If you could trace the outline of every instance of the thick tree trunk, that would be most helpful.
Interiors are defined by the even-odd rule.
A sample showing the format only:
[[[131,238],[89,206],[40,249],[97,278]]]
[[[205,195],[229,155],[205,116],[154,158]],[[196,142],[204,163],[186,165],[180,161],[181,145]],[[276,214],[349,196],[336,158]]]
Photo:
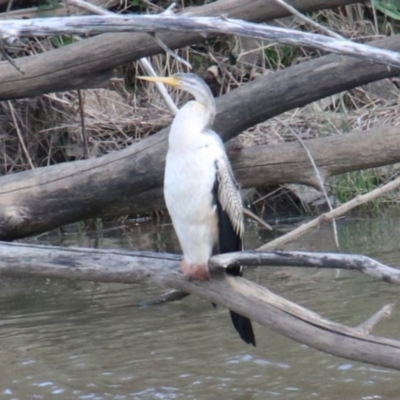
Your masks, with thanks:
[[[0,179],[0,239],[10,240],[46,231],[67,223],[93,217],[129,215],[164,208],[161,188],[166,144],[164,135],[157,135],[130,148],[100,158],[63,164],[10,175]],[[348,171],[400,162],[400,126],[376,131],[354,133],[323,139],[314,139],[306,142],[324,177]],[[287,143],[282,145],[250,147],[237,152],[232,158],[234,171],[243,187],[265,186],[288,182],[304,183],[318,185],[314,170],[303,148],[297,143]]]
[[[362,132],[357,132],[341,135],[336,135],[321,139],[312,139],[304,142],[313,157],[323,179],[346,172],[380,166],[400,162],[400,126],[390,128],[377,128]],[[289,183],[300,183],[320,188],[320,184],[309,158],[300,143],[293,142],[280,145],[265,145],[246,148],[239,150],[232,150],[229,154],[237,179],[246,187],[256,187],[268,185],[275,185]]]
[[[0,100],[29,97],[49,92],[95,87],[105,85],[110,77],[112,69],[124,63],[163,52],[159,45],[147,34],[125,33],[127,34],[106,34],[84,40],[71,45],[33,56],[23,58],[18,60],[18,66],[25,74],[20,73],[7,61],[0,63]],[[269,20],[288,15],[288,11],[281,7],[273,0],[221,0],[199,7],[193,7],[185,10],[196,16],[226,15],[232,18],[243,19],[256,22]],[[167,32],[157,35],[170,49],[183,47],[206,40],[203,36],[191,33],[180,33]],[[309,0],[295,0],[288,2],[301,11],[310,11],[350,4],[358,2],[353,0],[326,0],[317,2]]]
[[[165,157],[167,146],[167,129],[124,150],[99,158],[42,168],[0,178],[0,239],[10,240],[47,231],[64,224],[87,218],[109,216],[132,215],[164,208],[161,190]],[[218,112],[214,127],[226,141],[251,126],[290,109],[365,83],[396,74],[395,70],[376,64],[369,64],[367,69],[365,61],[333,55],[303,63],[266,77],[261,77],[218,99]],[[392,129],[380,129],[378,135],[362,133],[309,141],[310,149],[325,177],[342,172],[399,162],[400,156],[397,127]],[[286,182],[316,184],[314,172],[301,145],[293,143],[276,146],[265,146],[230,151],[238,179],[244,188],[262,184],[266,186]],[[383,47],[400,50],[400,36],[394,36],[373,44]]]
[[[359,327],[353,328],[327,320],[315,313],[276,295],[267,289],[242,278],[236,278],[223,274],[214,273],[211,282],[188,281],[178,270],[178,257],[174,255],[114,250],[82,249],[24,244],[0,244],[0,274],[4,276],[76,279],[103,282],[135,283],[147,281],[196,295],[212,302],[226,307],[250,318],[254,321],[296,341],[331,354],[354,360],[400,370],[400,341],[367,334],[374,324],[382,318],[387,306]],[[302,265],[329,266],[330,256],[334,266],[346,268],[358,265],[361,272],[364,261],[371,263],[375,261],[359,256],[358,263],[355,256],[349,256],[350,261],[347,265],[346,255],[322,255],[318,258],[313,254],[307,263],[307,254],[275,253],[253,253],[249,254],[249,261],[252,265],[261,264],[265,261],[271,262],[274,257],[280,265],[296,265],[296,258]],[[381,278],[393,275],[393,282],[398,282],[398,271],[377,263],[371,267],[381,269]],[[214,257],[214,266],[225,266],[226,261],[236,263],[238,254]],[[239,260],[246,260],[246,253],[239,254]]]

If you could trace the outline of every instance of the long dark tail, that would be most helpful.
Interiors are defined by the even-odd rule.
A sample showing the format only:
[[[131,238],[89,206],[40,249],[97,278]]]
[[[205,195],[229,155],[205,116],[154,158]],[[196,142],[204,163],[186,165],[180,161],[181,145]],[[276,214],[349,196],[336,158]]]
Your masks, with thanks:
[[[255,336],[253,330],[251,321],[250,319],[230,310],[230,314],[232,322],[235,328],[239,334],[243,341],[256,347]],[[227,269],[227,274],[235,276],[241,276],[243,272],[243,267],[232,267]]]
[[[252,326],[250,319],[239,314],[233,311],[230,311],[230,314],[232,322],[235,328],[239,334],[242,339],[243,340],[248,344],[253,344],[251,345],[256,346],[255,338]]]
[[[223,208],[218,198],[218,189],[219,181],[217,176],[213,190],[214,201],[217,206],[218,221],[219,223],[219,253],[225,253],[242,250],[242,239],[235,230],[228,214]],[[244,342],[256,346],[255,337],[250,319],[239,314],[233,311],[230,311],[231,319],[235,328]],[[226,272],[231,275],[236,276],[241,276],[243,271],[243,267],[229,267]]]

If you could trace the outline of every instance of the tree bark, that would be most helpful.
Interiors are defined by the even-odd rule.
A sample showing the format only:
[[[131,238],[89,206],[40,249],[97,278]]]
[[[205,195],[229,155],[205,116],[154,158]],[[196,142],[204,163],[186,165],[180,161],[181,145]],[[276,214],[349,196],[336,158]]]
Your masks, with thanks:
[[[106,84],[113,68],[128,62],[163,52],[159,45],[147,34],[124,33],[126,34],[106,34],[84,40],[52,51],[37,55],[23,58],[18,60],[18,66],[25,74],[20,73],[7,61],[0,63],[0,100],[28,97],[50,92],[95,87]],[[237,18],[255,22],[265,21],[288,15],[288,11],[280,6],[273,0],[221,0],[203,6],[189,8],[185,10],[195,16],[227,15],[232,18]],[[171,49],[179,48],[204,41],[204,37],[194,33],[170,33],[161,33],[157,36]],[[326,0],[317,2],[309,0],[294,0],[289,3],[304,12],[339,6],[358,2],[353,0]]]
[[[62,164],[11,175],[0,178],[0,240],[10,240],[20,238],[50,230],[67,223],[94,217],[112,217],[142,213],[165,208],[161,191],[167,142],[167,129],[158,133],[126,149],[99,158]],[[261,77],[217,99],[217,115],[214,127],[225,141],[240,133],[247,128],[285,111],[362,84],[397,74],[397,70],[371,63],[366,67],[365,61],[341,56],[331,55],[309,61],[265,77]],[[314,156],[325,177],[342,172],[399,162],[400,153],[397,127],[390,129],[379,128],[379,135],[361,133],[307,141]],[[231,150],[231,157],[238,178],[243,187],[276,185],[284,182],[316,184],[313,170],[303,148],[294,142],[277,146],[265,146]],[[400,51],[400,36],[396,35],[373,44]],[[360,152],[362,146],[368,157]]]
[[[387,128],[375,128],[368,131],[351,133],[304,141],[313,158],[323,179],[347,172],[381,166],[400,162],[400,127],[391,127]],[[320,190],[320,184],[309,158],[300,143],[296,142],[277,145],[262,145],[239,149],[233,148],[229,153],[236,177],[244,187],[252,187],[269,186],[288,183],[298,183],[313,186]]]
[[[286,266],[317,268],[340,269],[358,271],[388,283],[396,284],[400,284],[400,270],[392,267],[389,267],[369,257],[360,255],[331,253],[293,251],[260,251],[245,251],[221,254],[212,257],[210,261],[210,268],[226,268],[230,266],[240,266],[249,267],[262,266],[279,267]]]
[[[132,147],[100,158],[61,164],[6,176],[0,179],[0,239],[11,240],[47,231],[67,223],[93,217],[114,217],[165,208],[161,189],[165,154],[166,140],[164,135],[156,135]],[[306,142],[325,178],[338,173],[400,162],[400,127],[390,128],[354,133],[322,139],[313,139]],[[297,143],[285,143],[280,145],[250,147],[237,152],[232,158],[234,171],[243,187],[266,186],[289,182],[294,182],[318,185],[314,170],[303,148]]]
[[[184,32],[188,34],[197,33],[207,38],[212,35],[229,35],[254,38],[259,40],[270,41],[292,45],[308,47],[322,51],[357,57],[377,63],[381,63],[396,68],[400,68],[400,54],[394,52],[351,41],[303,31],[248,22],[241,20],[217,17],[189,17],[164,14],[160,15],[136,15],[123,16],[119,15],[81,16],[54,18],[40,18],[29,20],[6,20],[0,26],[0,35],[4,37],[10,37],[14,35],[20,37],[67,35],[92,35],[113,32],[144,32],[152,34],[162,32]]]
[[[103,282],[136,283],[146,281],[187,292],[228,308],[248,317],[254,321],[294,340],[325,352],[349,359],[400,370],[400,341],[366,334],[363,328],[352,328],[327,320],[315,313],[276,295],[267,289],[244,279],[232,277],[225,274],[213,274],[213,278],[210,282],[189,281],[178,270],[178,257],[174,255],[115,250],[82,249],[12,243],[14,244],[0,244],[0,272],[2,276],[76,279]],[[290,253],[277,254],[277,259],[282,262],[284,258],[290,259]],[[296,260],[292,257],[289,265],[295,265]],[[391,268],[386,267],[386,274]],[[304,262],[304,253],[301,258]],[[215,265],[218,259],[214,258]],[[272,257],[267,255],[264,259]],[[394,270],[396,277],[398,272]]]

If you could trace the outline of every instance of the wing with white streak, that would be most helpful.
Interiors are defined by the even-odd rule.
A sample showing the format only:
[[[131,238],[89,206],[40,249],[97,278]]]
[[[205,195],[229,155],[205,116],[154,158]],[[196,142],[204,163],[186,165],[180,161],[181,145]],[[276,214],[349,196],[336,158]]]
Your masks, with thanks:
[[[230,165],[227,159],[221,158],[215,161],[216,167],[216,176],[218,187],[217,197],[222,209],[228,216],[234,231],[241,239],[243,237],[244,229],[244,220],[242,206],[242,200],[238,186],[236,182]]]

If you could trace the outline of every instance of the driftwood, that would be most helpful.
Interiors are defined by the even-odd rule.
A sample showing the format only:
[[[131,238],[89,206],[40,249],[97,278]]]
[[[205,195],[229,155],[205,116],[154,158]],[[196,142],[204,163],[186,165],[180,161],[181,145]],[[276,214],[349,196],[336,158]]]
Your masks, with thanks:
[[[25,74],[22,74],[6,61],[0,63],[0,100],[29,97],[49,92],[104,86],[112,74],[112,69],[122,64],[159,53],[164,51],[156,41],[147,34],[136,34],[132,33],[118,34],[111,33],[84,40],[56,50],[18,60],[18,65]],[[255,22],[270,20],[288,15],[288,11],[271,0],[221,0],[199,7],[192,7],[184,10],[194,16],[226,15],[232,18],[239,18]],[[156,35],[160,40],[171,49],[179,48],[204,41],[204,37],[195,33],[177,33],[171,32]],[[305,12],[357,3],[353,0],[325,0],[316,2],[312,0],[296,0],[289,2],[299,10]]]
[[[17,37],[47,36],[60,35],[90,35],[113,32],[125,33],[130,32],[138,32],[157,33],[161,31],[173,32],[198,33],[206,38],[210,35],[221,34],[226,34],[249,37],[262,40],[271,40],[276,42],[299,46],[306,46],[324,51],[362,58],[373,62],[385,64],[393,67],[400,68],[400,54],[383,49],[377,48],[347,40],[342,40],[317,34],[290,29],[253,23],[224,17],[192,17],[169,15],[105,15],[101,16],[79,16],[47,18],[38,18],[27,20],[4,20],[0,26],[0,36],[4,38]]]
[[[10,240],[47,231],[67,223],[94,217],[112,217],[147,212],[165,208],[161,190],[166,149],[166,129],[128,148],[99,158],[72,162],[0,177],[0,239]],[[286,70],[271,77],[261,78],[218,99],[219,112],[215,126],[225,139],[277,112],[299,105],[298,94],[304,102],[316,99],[321,91],[332,93],[332,74],[341,74],[340,79],[349,79],[352,85],[356,75],[366,69],[361,64],[358,69],[350,66],[364,63],[357,60],[343,59],[343,63],[331,63],[328,58],[323,81],[316,80],[310,87],[313,73],[303,74],[295,71],[307,71],[306,67],[294,67],[292,76]],[[347,171],[400,162],[399,127],[394,127],[306,141],[324,178]],[[240,149],[231,149],[230,155],[237,178],[243,187],[248,187],[293,182],[317,185],[315,173],[304,149],[297,143],[286,143],[274,146],[263,146]],[[313,65],[325,65],[321,60],[314,60]],[[293,90],[278,91],[292,85]],[[289,79],[275,79],[278,75]],[[303,96],[308,88],[309,96]],[[241,106],[246,103],[246,110]]]
[[[178,271],[179,257],[175,255],[117,250],[106,250],[54,247],[12,243],[14,244],[0,244],[0,274],[4,276],[78,279],[100,282],[138,283],[146,281],[193,294],[236,311],[249,317],[253,320],[299,342],[331,354],[354,360],[400,370],[400,341],[364,334],[389,310],[387,306],[364,323],[354,329],[325,319],[317,314],[276,295],[265,288],[241,278],[235,278],[214,271],[210,282],[189,281]],[[282,253],[244,253],[221,255],[212,259],[213,268],[224,268],[230,263],[247,263],[253,265],[266,264],[293,265],[358,269],[362,272],[371,271],[374,276],[399,283],[399,271],[363,257],[332,254]]]

